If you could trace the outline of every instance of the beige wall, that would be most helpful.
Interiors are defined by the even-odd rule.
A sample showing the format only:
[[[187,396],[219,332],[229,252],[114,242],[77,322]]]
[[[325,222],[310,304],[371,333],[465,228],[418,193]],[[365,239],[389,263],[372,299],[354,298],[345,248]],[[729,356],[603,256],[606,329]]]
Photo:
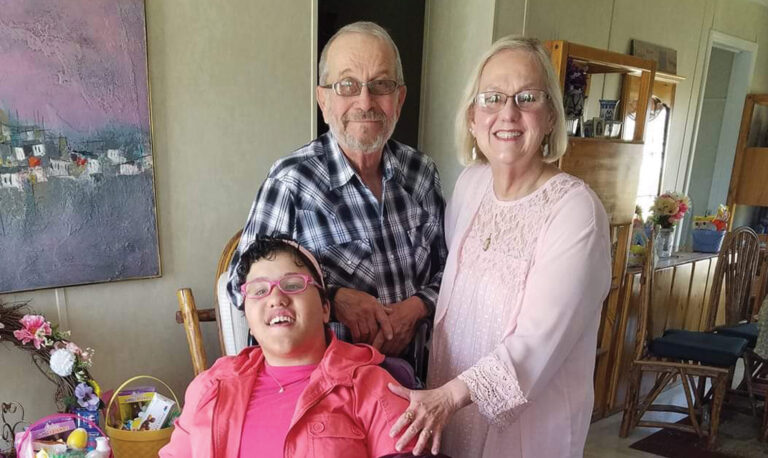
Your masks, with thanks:
[[[221,249],[234,232],[242,226],[256,191],[274,159],[310,140],[312,119],[311,4],[305,1],[237,0],[214,2],[203,0],[147,0],[149,66],[152,97],[157,202],[163,278],[63,288],[66,318],[76,343],[96,348],[94,374],[103,387],[112,387],[135,374],[152,374],[167,380],[180,396],[193,375],[184,332],[174,321],[176,288],[192,286],[199,307],[211,305],[215,269]],[[0,360],[3,366],[0,382],[0,400],[20,400],[28,407],[28,417],[34,419],[52,410],[53,386],[39,375],[26,357],[0,344]],[[53,290],[4,296],[4,300],[31,299],[30,305],[56,321],[56,302]],[[218,356],[214,324],[204,324],[210,358]],[[6,362],[13,364],[14,370],[8,372]]]
[[[451,194],[456,178],[461,170],[454,145],[454,121],[461,93],[478,58],[492,43],[494,22],[494,0],[428,0],[425,29],[424,60],[422,79],[422,94],[419,148],[429,154],[436,162],[440,173],[443,191],[446,196]]]
[[[133,375],[149,373],[168,380],[180,395],[193,375],[183,330],[172,318],[176,310],[175,289],[191,286],[201,307],[211,302],[215,267],[221,249],[232,233],[242,226],[250,204],[271,162],[310,139],[315,110],[312,105],[312,1],[230,0],[224,3],[199,0],[147,0],[147,13],[158,213],[163,269],[163,278],[60,289],[58,303],[53,290],[4,296],[5,300],[30,299],[32,306],[55,319],[59,303],[63,325],[71,329],[75,342],[96,348],[95,377],[108,388]],[[768,92],[768,8],[743,0],[651,0],[643,2],[632,0],[429,0],[424,53],[420,147],[437,161],[446,195],[450,194],[459,171],[453,140],[453,122],[459,95],[478,56],[497,38],[510,33],[523,33],[543,39],[563,39],[627,53],[631,37],[669,46],[678,50],[678,72],[688,78],[678,87],[665,188],[681,185],[695,114],[703,64],[703,54],[710,27],[760,44],[752,90]],[[0,344],[0,361],[15,370],[3,372],[0,389],[4,401],[9,393],[30,407],[28,417],[35,418],[51,410],[47,384],[21,355]],[[216,356],[214,325],[204,325],[211,359]]]
[[[687,79],[678,84],[672,118],[663,188],[681,190],[684,185],[695,120],[698,112],[698,100],[709,33],[711,29],[759,43],[758,54],[751,88],[752,92],[768,92],[768,72],[760,70],[768,68],[768,6],[745,0],[651,0],[640,2],[633,0],[497,0],[485,11],[494,11],[493,40],[509,34],[523,34],[544,40],[559,39],[624,53],[630,52],[630,39],[638,39],[677,49],[678,73]],[[460,172],[460,166],[449,159],[455,156],[455,147],[444,138],[425,134],[420,145],[422,149],[437,157],[445,188],[450,189],[454,183],[450,180]],[[443,132],[451,126],[444,120],[450,116],[442,111],[448,108],[445,101],[432,101],[422,110],[422,123],[433,132]],[[454,46],[466,45],[466,38],[452,33],[451,39],[428,42],[433,55],[453,56]],[[601,96],[594,99],[616,95],[617,88],[608,81],[603,89],[603,79],[593,78],[591,90]],[[462,20],[476,23],[485,13],[474,5],[465,14]],[[460,93],[464,83],[453,77],[440,93]],[[476,54],[482,53],[485,40],[471,42]],[[462,63],[457,74],[467,72],[469,68]],[[463,47],[459,57],[465,56]]]

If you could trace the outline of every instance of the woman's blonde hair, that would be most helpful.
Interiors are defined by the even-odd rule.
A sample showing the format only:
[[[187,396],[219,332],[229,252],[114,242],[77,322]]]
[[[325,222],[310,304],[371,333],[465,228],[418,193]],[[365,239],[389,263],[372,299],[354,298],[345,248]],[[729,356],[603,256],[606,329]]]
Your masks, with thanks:
[[[460,162],[465,165],[475,162],[488,162],[482,151],[475,148],[474,138],[470,131],[470,112],[479,89],[480,77],[485,66],[492,57],[505,50],[522,50],[528,52],[538,63],[546,78],[545,89],[549,96],[549,104],[554,116],[554,125],[545,150],[547,154],[542,158],[546,162],[555,162],[566,152],[568,141],[566,129],[562,95],[558,79],[550,62],[550,55],[539,40],[520,36],[507,36],[496,41],[491,47],[481,58],[474,70],[468,84],[465,88],[455,122],[455,138],[458,149]],[[476,158],[472,150],[476,149]]]

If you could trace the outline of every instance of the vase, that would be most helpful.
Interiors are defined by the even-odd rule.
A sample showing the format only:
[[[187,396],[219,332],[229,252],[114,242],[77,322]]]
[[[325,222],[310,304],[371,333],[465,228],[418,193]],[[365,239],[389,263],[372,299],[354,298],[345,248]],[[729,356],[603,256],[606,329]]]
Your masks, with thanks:
[[[657,256],[660,258],[667,258],[671,256],[672,252],[673,238],[674,228],[661,228],[657,233],[655,243]]]

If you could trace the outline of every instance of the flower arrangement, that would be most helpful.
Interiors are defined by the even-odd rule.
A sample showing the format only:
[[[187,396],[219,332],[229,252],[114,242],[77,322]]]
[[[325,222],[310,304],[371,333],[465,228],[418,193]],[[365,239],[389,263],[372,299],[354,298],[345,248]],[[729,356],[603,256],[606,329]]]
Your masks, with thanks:
[[[55,397],[59,410],[73,410],[79,406],[94,411],[103,406],[100,397],[100,388],[88,371],[92,365],[94,350],[90,348],[83,349],[70,340],[70,332],[58,330],[58,326],[53,325],[42,315],[34,313],[24,313],[27,309],[26,304],[7,305],[0,302],[0,342],[6,341],[14,343],[18,348],[31,352],[33,362],[43,374],[57,386]]]
[[[689,197],[679,193],[669,191],[657,196],[651,209],[651,213],[650,220],[655,224],[665,229],[671,229],[681,220],[690,207],[690,201]]]

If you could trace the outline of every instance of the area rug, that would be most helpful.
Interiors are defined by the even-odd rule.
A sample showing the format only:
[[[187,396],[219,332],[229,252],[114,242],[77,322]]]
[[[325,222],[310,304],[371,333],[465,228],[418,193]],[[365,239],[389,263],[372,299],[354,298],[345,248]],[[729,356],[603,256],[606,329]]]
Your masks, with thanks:
[[[768,443],[758,441],[761,419],[739,411],[724,409],[721,418],[716,447],[712,451],[706,450],[706,439],[699,439],[696,434],[667,429],[663,429],[632,444],[630,448],[669,458],[729,458],[733,457],[746,458],[768,458]],[[687,417],[679,422],[690,423]]]

